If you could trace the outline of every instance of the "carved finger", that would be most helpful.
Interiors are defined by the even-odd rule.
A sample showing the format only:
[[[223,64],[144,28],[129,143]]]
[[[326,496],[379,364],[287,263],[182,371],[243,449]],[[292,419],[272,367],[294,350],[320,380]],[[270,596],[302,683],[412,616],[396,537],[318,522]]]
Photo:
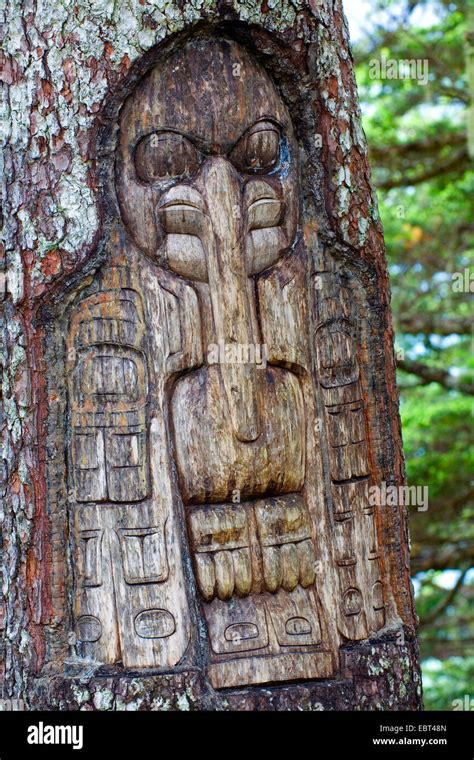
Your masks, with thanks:
[[[315,559],[314,548],[311,540],[309,539],[296,544],[299,566],[299,577],[300,583],[303,588],[306,588],[313,584],[315,580]]]
[[[277,591],[280,588],[282,580],[282,571],[279,547],[263,547],[262,550],[263,568],[263,572],[265,583],[267,590],[273,593]]]
[[[252,585],[252,573],[250,553],[249,549],[237,549],[232,552],[234,574],[235,588],[237,594],[241,597],[247,596],[250,593]]]
[[[214,553],[214,560],[217,588],[217,594],[220,600],[227,600],[231,598],[234,590],[234,573],[233,568],[232,555],[230,551],[222,551]]]
[[[206,601],[211,601],[215,594],[216,577],[214,565],[214,562],[211,555],[207,554],[196,554],[195,557],[198,587],[203,597]]]
[[[281,546],[280,552],[282,571],[282,585],[285,590],[291,591],[298,585],[299,577],[298,556],[295,544],[286,544]]]

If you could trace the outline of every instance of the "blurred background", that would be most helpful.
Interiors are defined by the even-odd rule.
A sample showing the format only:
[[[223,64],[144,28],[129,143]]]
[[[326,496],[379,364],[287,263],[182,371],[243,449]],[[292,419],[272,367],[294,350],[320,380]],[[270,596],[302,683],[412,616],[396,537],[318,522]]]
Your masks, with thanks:
[[[474,112],[469,110],[469,80],[474,87],[474,3],[437,0],[345,0],[344,7],[350,30],[362,113],[384,230],[390,271],[404,444],[409,485],[428,486],[429,504],[425,512],[409,506],[412,572],[419,618],[425,708],[443,710],[474,709],[474,547],[473,347],[472,312],[474,232],[474,173],[467,143],[474,145]]]

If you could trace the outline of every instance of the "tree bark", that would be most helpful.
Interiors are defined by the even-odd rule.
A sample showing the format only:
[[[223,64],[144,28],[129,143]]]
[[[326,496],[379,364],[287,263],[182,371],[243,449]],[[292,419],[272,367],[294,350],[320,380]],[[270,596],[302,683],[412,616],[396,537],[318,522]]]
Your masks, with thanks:
[[[7,0],[1,72],[6,118],[2,133],[2,198],[4,237],[0,258],[2,402],[2,460],[0,642],[0,684],[3,697],[24,699],[33,709],[247,709],[420,709],[421,693],[414,606],[410,582],[405,508],[401,505],[380,508],[377,525],[386,589],[386,626],[362,642],[347,641],[339,650],[338,673],[334,679],[214,691],[199,664],[170,673],[143,674],[96,667],[89,673],[59,672],[56,665],[68,634],[66,608],[71,605],[66,547],[70,525],[55,513],[67,504],[67,485],[63,474],[65,439],[57,432],[66,425],[66,391],[60,376],[61,330],[55,316],[71,301],[74,288],[90,284],[108,255],[104,241],[111,235],[114,202],[110,195],[118,115],[125,99],[161,56],[163,48],[177,50],[196,33],[225,35],[246,47],[272,76],[291,115],[300,149],[306,240],[313,241],[315,250],[328,250],[354,288],[360,316],[364,400],[372,454],[372,482],[403,485],[404,477],[388,282],[382,234],[361,125],[346,24],[340,1],[284,0],[271,9],[267,3],[208,0],[198,5],[182,0],[157,6],[147,0],[69,4]]]

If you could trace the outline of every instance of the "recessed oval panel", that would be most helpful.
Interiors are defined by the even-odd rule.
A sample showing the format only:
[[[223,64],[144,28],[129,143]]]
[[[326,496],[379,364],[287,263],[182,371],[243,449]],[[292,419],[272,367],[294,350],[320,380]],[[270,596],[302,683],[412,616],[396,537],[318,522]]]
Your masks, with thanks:
[[[254,638],[258,638],[259,634],[257,626],[252,623],[237,623],[227,627],[224,636],[227,641],[236,643]]]
[[[101,638],[102,632],[102,625],[100,621],[97,617],[90,615],[83,615],[77,619],[77,635],[79,640],[83,642],[94,642]]]
[[[138,636],[142,638],[165,638],[173,634],[176,628],[175,620],[172,614],[166,610],[162,609],[149,609],[138,614],[135,619],[135,630]]]
[[[384,593],[382,581],[378,580],[373,584],[372,591],[373,609],[377,611],[384,609]]]
[[[287,634],[295,636],[304,635],[309,635],[312,631],[312,627],[310,623],[306,618],[302,617],[292,617],[287,620],[285,628]]]
[[[349,588],[345,593],[343,597],[343,603],[345,614],[349,616],[359,614],[362,608],[362,597],[361,593],[358,589],[354,588]]]

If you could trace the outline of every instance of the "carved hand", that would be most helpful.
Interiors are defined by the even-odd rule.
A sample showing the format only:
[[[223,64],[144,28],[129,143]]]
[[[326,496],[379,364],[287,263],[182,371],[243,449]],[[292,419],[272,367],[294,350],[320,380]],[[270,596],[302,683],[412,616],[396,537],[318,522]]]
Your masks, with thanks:
[[[311,537],[308,514],[302,496],[295,494],[285,496],[265,499],[256,502],[255,511],[259,541],[261,547],[264,583],[267,591],[276,592],[281,587],[291,592],[298,584],[305,588],[313,584],[315,579],[315,557],[313,544]]]
[[[243,506],[226,504],[213,507],[199,508],[192,512],[190,519],[191,532],[195,553],[194,557],[199,590],[206,601],[210,601],[216,596],[222,600],[230,599],[234,593],[240,596],[248,596],[252,587],[252,573],[248,524],[246,511]]]
[[[302,497],[296,493],[282,497],[262,499],[253,504],[233,505],[229,504],[195,508],[190,517],[190,526],[198,586],[205,600],[210,601],[216,596],[222,600],[230,599],[234,594],[243,598],[252,592],[268,591],[275,593],[281,588],[291,592],[299,585],[305,588],[313,584],[315,579],[315,554],[310,532],[308,515]],[[254,520],[256,527],[256,533],[249,528]],[[254,560],[254,569],[252,569],[252,556]]]

